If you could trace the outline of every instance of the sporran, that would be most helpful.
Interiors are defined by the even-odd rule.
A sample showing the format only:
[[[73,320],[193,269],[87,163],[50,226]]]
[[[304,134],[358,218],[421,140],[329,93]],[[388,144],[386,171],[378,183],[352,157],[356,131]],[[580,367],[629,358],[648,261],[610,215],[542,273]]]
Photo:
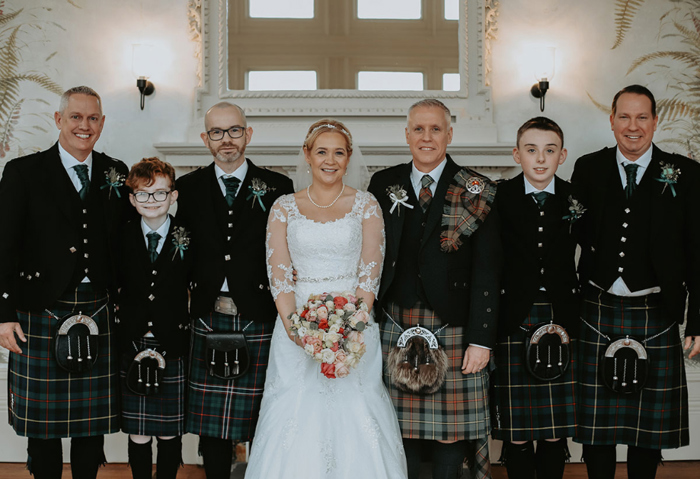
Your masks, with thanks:
[[[126,379],[126,383],[129,390],[135,394],[143,396],[153,396],[158,395],[161,381],[166,367],[166,362],[162,354],[150,348],[139,352],[134,358],[127,372]]]
[[[565,328],[552,322],[542,322],[527,329],[521,326],[526,333],[524,343],[524,354],[526,369],[536,379],[549,382],[557,379],[563,376],[569,367],[571,354],[570,345],[570,337]]]

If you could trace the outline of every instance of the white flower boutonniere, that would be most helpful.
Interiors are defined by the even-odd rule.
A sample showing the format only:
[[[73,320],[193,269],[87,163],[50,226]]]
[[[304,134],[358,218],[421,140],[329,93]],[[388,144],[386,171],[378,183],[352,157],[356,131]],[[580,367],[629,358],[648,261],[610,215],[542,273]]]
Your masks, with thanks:
[[[676,197],[676,194],[674,186],[678,181],[681,172],[680,168],[678,168],[673,164],[661,162],[660,164],[661,170],[661,174],[660,178],[655,178],[655,180],[664,183],[664,186],[662,190],[662,194],[664,193],[667,186],[671,186],[670,187],[673,197]]]
[[[174,260],[179,251],[181,259],[184,259],[184,253],[188,248],[190,241],[189,232],[183,227],[177,227],[173,229],[172,236],[173,236],[172,243],[174,245],[173,250],[173,255],[172,260]]]
[[[119,189],[119,188],[123,186],[126,179],[126,175],[118,173],[114,167],[110,167],[107,171],[105,171],[106,184],[101,186],[100,189],[109,188],[109,192],[108,197],[112,198],[111,197],[111,193],[113,189],[116,193],[118,198],[122,198]]]
[[[406,191],[403,186],[397,185],[393,185],[386,188],[387,193],[392,202],[392,206],[390,209],[390,214],[392,214],[396,208],[398,211],[397,213],[400,217],[400,205],[413,210],[414,206],[408,203],[408,196]]]
[[[260,206],[265,213],[266,209],[262,201],[262,197],[270,191],[274,191],[276,188],[267,186],[266,183],[258,178],[253,178],[251,181],[251,185],[248,185],[249,193],[246,200],[253,200],[250,208],[253,208],[257,200]]]

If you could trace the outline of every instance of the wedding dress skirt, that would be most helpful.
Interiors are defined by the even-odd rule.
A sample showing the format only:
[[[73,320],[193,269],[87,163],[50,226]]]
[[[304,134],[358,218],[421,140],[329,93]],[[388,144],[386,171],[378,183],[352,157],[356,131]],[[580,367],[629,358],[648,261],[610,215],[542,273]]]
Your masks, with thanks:
[[[247,479],[297,478],[302,479],[328,478],[339,479],[405,479],[407,475],[402,439],[395,412],[382,381],[382,358],[378,324],[373,324],[365,330],[366,354],[346,378],[328,379],[320,372],[320,365],[288,338],[282,321],[278,316],[274,331],[263,399],[246,475]],[[342,219],[327,223],[317,223],[300,215],[291,195],[280,199],[286,211],[288,249],[298,276],[294,289],[297,305],[304,304],[312,293],[354,291],[358,284],[358,267],[362,246],[362,220],[367,211],[367,204],[372,195],[358,192],[352,211]]]

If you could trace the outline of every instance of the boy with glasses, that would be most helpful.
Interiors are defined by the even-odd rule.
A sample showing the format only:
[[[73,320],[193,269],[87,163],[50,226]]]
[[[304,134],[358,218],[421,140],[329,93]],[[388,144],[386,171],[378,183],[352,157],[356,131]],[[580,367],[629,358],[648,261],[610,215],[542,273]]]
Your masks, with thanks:
[[[152,475],[152,436],[158,437],[157,474],[160,479],[174,479],[181,464],[181,443],[185,422],[186,360],[189,343],[188,285],[191,268],[190,234],[180,223],[168,214],[169,207],[177,201],[178,191],[174,190],[175,172],[171,165],[156,158],[147,158],[133,165],[125,184],[130,188],[129,199],[142,218],[127,223],[124,230],[118,276],[120,288],[118,327],[121,350],[121,394],[122,430],[129,435],[128,450],[129,462],[134,479],[150,479]]]

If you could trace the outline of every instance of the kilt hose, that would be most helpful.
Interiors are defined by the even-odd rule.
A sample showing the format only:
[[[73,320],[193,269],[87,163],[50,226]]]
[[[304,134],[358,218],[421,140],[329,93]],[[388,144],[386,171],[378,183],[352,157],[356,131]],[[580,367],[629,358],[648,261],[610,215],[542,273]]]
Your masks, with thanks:
[[[687,384],[679,330],[677,324],[665,333],[645,343],[649,361],[649,375],[644,389],[638,394],[617,394],[606,388],[600,378],[599,361],[609,342],[581,321],[576,357],[578,385],[577,396],[577,430],[575,441],[583,444],[604,445],[624,444],[651,449],[677,448],[689,444]],[[613,339],[627,334],[641,341],[664,331],[669,325],[665,319],[660,297],[656,294],[639,297],[621,297],[609,294],[592,286],[586,288],[583,309],[583,318],[599,331]]]
[[[186,432],[202,436],[239,441],[247,441],[252,439],[257,423],[266,374],[274,322],[266,323],[253,322],[233,316],[212,312],[207,316],[193,320],[191,326],[191,347]],[[223,333],[244,330],[250,358],[250,367],[244,376],[230,381],[224,380],[209,375],[205,341],[207,332]]]
[[[82,373],[69,373],[60,368],[55,360],[54,339],[58,320],[43,310],[17,311],[18,321],[27,339],[26,343],[18,342],[23,352],[19,354],[10,352],[8,382],[9,421],[18,435],[42,439],[93,436],[113,433],[119,431],[119,406],[117,364],[117,357],[113,332],[113,307],[105,291],[94,292],[90,284],[81,284],[73,291],[65,294],[48,310],[60,319],[67,315],[80,312],[91,315],[107,304],[93,319],[99,327],[99,349],[97,359],[90,372]]]
[[[496,368],[492,375],[492,385],[493,389],[491,398],[493,427],[492,436],[496,439],[507,441],[530,441],[574,437],[576,424],[575,407],[574,355],[572,350],[569,367],[563,376],[553,381],[544,381],[534,378],[527,370],[525,365],[524,350],[525,331],[519,329],[504,340],[497,342],[494,352]],[[539,323],[553,321],[554,317],[551,303],[535,301],[529,314],[521,325],[527,329]]]
[[[142,396],[134,393],[126,386],[126,375],[135,355],[140,351],[150,348],[162,353],[159,343],[155,338],[141,337],[135,345],[139,349],[122,353],[120,372],[121,384],[121,397],[122,431],[128,434],[165,437],[174,436],[180,436],[184,434],[186,390],[187,389],[186,364],[185,358],[169,358],[166,353],[166,366],[163,374],[159,381],[159,394],[148,396]]]

